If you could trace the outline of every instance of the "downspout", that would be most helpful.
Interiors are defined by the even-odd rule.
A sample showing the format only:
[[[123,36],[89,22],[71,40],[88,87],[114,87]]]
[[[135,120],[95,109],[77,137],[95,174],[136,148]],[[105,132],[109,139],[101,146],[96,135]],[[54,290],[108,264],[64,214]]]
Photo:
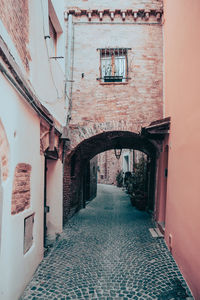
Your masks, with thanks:
[[[73,54],[73,18],[72,14],[70,14],[68,15],[67,30],[67,52],[66,71],[66,107],[68,107],[67,124],[68,124],[71,118],[72,99],[72,91],[73,73],[73,64],[72,66]]]

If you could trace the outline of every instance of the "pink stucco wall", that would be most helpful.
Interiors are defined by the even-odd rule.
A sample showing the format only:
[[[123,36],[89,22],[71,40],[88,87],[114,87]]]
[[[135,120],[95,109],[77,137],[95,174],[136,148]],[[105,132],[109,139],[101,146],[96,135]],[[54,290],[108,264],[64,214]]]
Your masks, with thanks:
[[[169,241],[169,234],[172,234],[172,253],[191,289],[194,295],[195,299],[200,299],[200,219],[199,215],[200,209],[200,184],[199,177],[200,157],[199,153],[200,143],[200,104],[199,100],[200,90],[199,76],[200,64],[200,20],[199,16],[200,6],[200,0],[165,0],[164,42],[165,70],[165,92],[166,116],[171,115],[171,131],[169,143],[169,169],[166,214],[166,226],[165,237],[167,244]]]

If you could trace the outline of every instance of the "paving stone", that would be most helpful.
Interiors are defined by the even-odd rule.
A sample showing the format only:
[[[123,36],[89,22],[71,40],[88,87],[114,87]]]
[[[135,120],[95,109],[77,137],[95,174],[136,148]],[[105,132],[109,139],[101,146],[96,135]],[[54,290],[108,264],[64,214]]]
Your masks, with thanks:
[[[137,211],[131,204],[128,195],[120,189],[113,186],[100,185],[97,198],[88,204],[86,209],[80,211],[67,223],[61,236],[49,250],[47,254],[37,270],[32,280],[25,290],[21,300],[32,299],[100,299],[104,300],[113,299],[120,299],[127,300],[131,299],[148,300],[182,300],[188,298],[193,299],[182,276],[165,244],[163,239],[156,239],[151,236],[149,229],[153,227],[151,216],[145,212]]]

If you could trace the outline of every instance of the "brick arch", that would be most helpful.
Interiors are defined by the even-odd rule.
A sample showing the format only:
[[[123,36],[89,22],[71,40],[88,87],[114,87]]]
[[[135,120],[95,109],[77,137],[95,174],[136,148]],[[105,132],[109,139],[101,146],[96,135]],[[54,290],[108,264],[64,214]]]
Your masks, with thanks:
[[[84,162],[91,159],[96,155],[102,152],[116,148],[132,149],[141,151],[145,153],[151,157],[155,156],[158,150],[154,144],[146,138],[142,136],[138,133],[127,131],[118,130],[114,131],[105,131],[85,139],[81,142],[74,148],[70,147],[70,148],[66,154],[66,161],[69,161],[74,154],[77,156],[80,152],[81,160]]]
[[[98,123],[90,123],[79,125],[71,125],[69,126],[70,130],[70,139],[71,141],[70,146],[70,150],[74,149],[85,140],[93,137],[106,132],[117,131],[131,132],[134,133],[139,134],[141,130],[141,127],[145,127],[150,123],[146,122],[132,121],[121,120],[111,120],[113,121]]]
[[[64,223],[72,215],[82,207],[84,206],[84,201],[82,195],[82,190],[83,184],[82,180],[85,175],[84,171],[88,161],[92,158],[99,153],[116,148],[125,148],[138,150],[143,152],[147,154],[151,158],[152,164],[152,172],[155,176],[155,165],[156,157],[158,149],[156,148],[154,144],[145,137],[138,133],[125,130],[106,131],[101,128],[100,133],[95,135],[91,136],[92,132],[87,130],[84,135],[80,136],[82,141],[79,144],[73,143],[74,149],[71,144],[71,146],[66,153],[64,167],[64,190],[63,213]],[[151,198],[153,202],[153,191]],[[83,141],[83,136],[85,138]]]
[[[9,170],[9,145],[6,133],[3,125],[0,119],[0,158],[1,176],[2,180],[4,181],[8,178]]]

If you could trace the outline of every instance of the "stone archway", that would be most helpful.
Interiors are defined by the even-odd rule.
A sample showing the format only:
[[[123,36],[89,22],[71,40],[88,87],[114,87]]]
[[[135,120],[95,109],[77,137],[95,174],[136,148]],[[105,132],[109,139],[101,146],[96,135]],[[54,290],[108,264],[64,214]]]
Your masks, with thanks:
[[[84,171],[88,161],[98,154],[105,151],[113,149],[117,147],[138,150],[143,152],[149,156],[151,160],[151,182],[152,188],[150,204],[153,208],[154,195],[155,181],[155,173],[156,169],[155,165],[157,152],[158,150],[154,144],[146,138],[137,133],[133,132],[120,130],[114,131],[104,131],[98,134],[89,137],[82,141],[76,146],[69,149],[65,156],[64,169],[64,190],[63,213],[64,223],[72,215],[82,207],[84,206],[83,199],[82,179],[84,176]]]

